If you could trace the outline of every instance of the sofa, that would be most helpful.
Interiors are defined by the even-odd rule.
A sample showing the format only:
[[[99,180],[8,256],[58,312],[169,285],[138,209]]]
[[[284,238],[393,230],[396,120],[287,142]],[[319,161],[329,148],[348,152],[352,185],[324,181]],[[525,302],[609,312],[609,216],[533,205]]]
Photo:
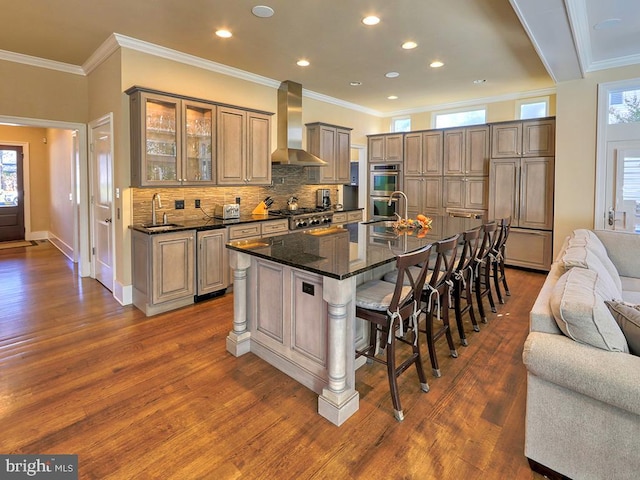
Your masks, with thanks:
[[[524,346],[523,360],[527,370],[527,396],[525,426],[525,452],[532,469],[553,478],[590,479],[640,479],[640,355],[640,235],[608,231],[575,230],[565,241],[553,264],[530,313],[530,331]]]

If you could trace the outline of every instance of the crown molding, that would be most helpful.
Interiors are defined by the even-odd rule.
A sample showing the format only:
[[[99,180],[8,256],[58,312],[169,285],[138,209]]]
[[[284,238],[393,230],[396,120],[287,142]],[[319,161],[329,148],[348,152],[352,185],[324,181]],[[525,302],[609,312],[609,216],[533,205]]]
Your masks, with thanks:
[[[55,61],[18,53],[8,51],[4,50],[0,50],[0,60],[4,60],[8,61],[57,71],[79,75],[85,75],[84,70],[79,66]]]
[[[119,50],[120,46],[117,39],[116,34],[111,34],[92,54],[83,64],[82,68],[86,75],[88,75],[92,72],[105,61],[114,53]]]

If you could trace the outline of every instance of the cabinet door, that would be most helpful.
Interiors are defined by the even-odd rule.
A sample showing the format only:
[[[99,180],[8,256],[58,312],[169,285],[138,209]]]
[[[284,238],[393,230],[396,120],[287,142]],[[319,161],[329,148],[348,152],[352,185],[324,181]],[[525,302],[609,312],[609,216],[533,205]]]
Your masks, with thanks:
[[[519,183],[520,159],[516,158],[509,158],[505,159],[492,159],[489,178],[489,219],[498,219],[511,217],[513,226],[518,226],[519,200]]]
[[[369,162],[385,162],[384,136],[377,136],[375,137],[369,137],[368,142]]]
[[[443,131],[435,131],[433,132],[427,132],[423,133],[422,152],[422,170],[424,175],[429,176],[439,176],[443,174]]]
[[[241,110],[227,107],[218,107],[217,120],[217,183],[222,185],[226,184],[237,185],[245,183],[246,175],[245,169],[246,165],[246,151],[245,146],[246,130],[246,112]]]
[[[351,134],[350,130],[336,129],[337,136],[336,151],[336,175],[335,182],[341,184],[350,184],[350,179],[351,167],[350,163],[351,155]]]
[[[194,247],[195,231],[160,234],[153,237],[153,271],[152,276],[153,290],[152,294],[153,304],[194,296],[195,291],[194,286]]]
[[[184,184],[194,185],[215,183],[216,166],[215,161],[215,133],[216,107],[208,104],[184,100],[182,103],[183,107],[183,121],[182,139],[183,158],[181,176]]]
[[[137,91],[130,98],[132,138],[132,184],[143,186],[179,185],[181,176],[179,160],[181,149],[180,129],[181,121],[181,105],[180,100],[172,97]]]
[[[479,127],[470,127],[466,129],[465,136],[465,175],[482,176],[488,175],[489,171],[489,126],[481,126]]]
[[[540,157],[549,156],[555,156],[555,120],[551,119],[549,120],[529,121],[523,122],[522,137],[522,156],[528,156]]]
[[[208,232],[201,232],[197,233],[198,245],[198,295],[214,292],[227,288],[229,267],[228,260],[228,250],[225,246],[227,240],[226,229],[220,229]]]
[[[553,229],[553,199],[554,177],[554,159],[549,157],[532,158],[521,158],[520,187],[520,209],[518,227],[549,229]]]
[[[388,162],[397,162],[401,163],[403,160],[403,142],[404,134],[395,134],[393,135],[389,135],[385,137],[385,160]]]
[[[247,112],[247,133],[246,144],[247,148],[246,161],[246,175],[248,182],[253,185],[267,185],[271,184],[271,153],[270,142],[271,138],[270,129],[270,116],[253,112]]]
[[[423,200],[424,192],[423,187],[424,183],[422,177],[407,177],[404,181],[404,192],[406,193],[408,201],[407,208],[410,213],[414,216],[422,211],[423,207]]]
[[[491,127],[491,158],[511,158],[521,156],[522,134],[522,122],[509,123],[493,125]]]
[[[488,177],[468,177],[464,179],[465,197],[465,202],[464,207],[471,209],[487,209],[487,195]]]
[[[443,194],[443,203],[445,208],[465,208],[465,192],[464,177],[444,177]]]
[[[423,211],[418,213],[442,213],[443,208],[442,195],[442,183],[443,177],[423,177],[423,188],[424,192],[423,197]]]
[[[405,135],[404,142],[404,176],[422,176],[422,162],[423,154],[422,150],[423,142],[423,138],[422,133],[410,133]]]
[[[320,182],[333,182],[336,177],[336,153],[337,133],[335,128],[321,125],[319,129],[319,147],[317,155],[318,156],[329,164],[324,167],[319,167],[320,173]]]
[[[464,175],[465,165],[465,129],[452,129],[444,132],[444,144],[443,148],[444,160],[444,175]]]

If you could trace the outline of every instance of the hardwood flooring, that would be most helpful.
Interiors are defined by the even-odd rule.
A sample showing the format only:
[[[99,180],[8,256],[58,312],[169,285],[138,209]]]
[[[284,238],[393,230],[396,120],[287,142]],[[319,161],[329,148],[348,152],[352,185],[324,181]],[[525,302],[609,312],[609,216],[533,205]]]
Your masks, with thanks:
[[[531,471],[523,454],[526,376],[520,355],[528,330],[528,312],[546,276],[542,274],[510,269],[506,273],[513,293],[477,334],[467,324],[468,347],[458,347],[459,358],[450,358],[443,338],[438,343],[442,378],[432,378],[426,353],[424,359],[431,391],[422,393],[414,369],[399,378],[405,421],[394,420],[384,365],[367,365],[356,372],[361,409],[340,428],[316,414],[318,396],[250,353],[237,359],[225,351],[225,338],[232,325],[232,294],[149,318],[131,306],[121,307],[95,279],[79,278],[73,264],[47,242],[34,247],[0,251],[0,453],[46,454],[78,454],[80,479],[543,479]]]

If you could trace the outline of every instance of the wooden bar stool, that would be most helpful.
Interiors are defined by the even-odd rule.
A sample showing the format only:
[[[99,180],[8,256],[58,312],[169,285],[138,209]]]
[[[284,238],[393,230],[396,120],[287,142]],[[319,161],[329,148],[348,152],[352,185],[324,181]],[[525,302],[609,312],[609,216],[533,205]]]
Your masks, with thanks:
[[[435,243],[436,257],[433,269],[428,270],[430,277],[422,292],[422,300],[426,304],[425,309],[426,317],[424,330],[419,330],[425,333],[434,377],[440,377],[441,373],[438,364],[435,345],[435,341],[444,335],[450,348],[451,356],[455,358],[458,354],[452,339],[448,315],[450,302],[449,298],[452,284],[451,279],[457,253],[459,233],[454,236]],[[442,321],[442,325],[434,333],[434,318]]]
[[[456,321],[461,343],[464,347],[468,345],[465,333],[462,319],[464,314],[468,312],[474,331],[479,332],[479,327],[474,314],[473,302],[474,263],[476,258],[481,231],[481,227],[477,227],[466,231],[462,233],[462,249],[456,265],[453,271],[452,278],[453,285],[452,290],[453,305],[455,313]],[[462,300],[466,302],[462,308]]]
[[[482,225],[482,230],[481,237],[478,248],[478,253],[474,262],[475,277],[474,280],[474,288],[480,316],[483,323],[488,322],[483,303],[483,297],[487,296],[493,313],[497,312],[493,298],[491,286],[491,255],[497,239],[497,231],[498,225],[494,222],[490,222]]]
[[[505,302],[500,289],[500,283],[502,283],[505,291],[505,295],[510,296],[510,291],[506,280],[504,260],[505,260],[506,242],[507,242],[511,226],[511,217],[507,217],[500,220],[498,239],[497,239],[495,248],[493,250],[491,263],[494,285],[499,303],[504,304]]]
[[[398,273],[396,282],[392,283],[381,280],[373,280],[356,287],[356,316],[370,322],[369,345],[365,348],[356,351],[356,358],[361,356],[386,365],[395,418],[399,421],[404,420],[398,389],[397,378],[413,364],[417,371],[422,391],[427,392],[429,387],[423,368],[418,337],[418,324],[421,310],[421,297],[428,269],[431,244],[417,251],[397,256],[396,264]],[[396,361],[396,342],[401,342],[411,346],[412,354],[398,365]],[[379,339],[379,349],[386,349],[386,361],[376,357]]]

